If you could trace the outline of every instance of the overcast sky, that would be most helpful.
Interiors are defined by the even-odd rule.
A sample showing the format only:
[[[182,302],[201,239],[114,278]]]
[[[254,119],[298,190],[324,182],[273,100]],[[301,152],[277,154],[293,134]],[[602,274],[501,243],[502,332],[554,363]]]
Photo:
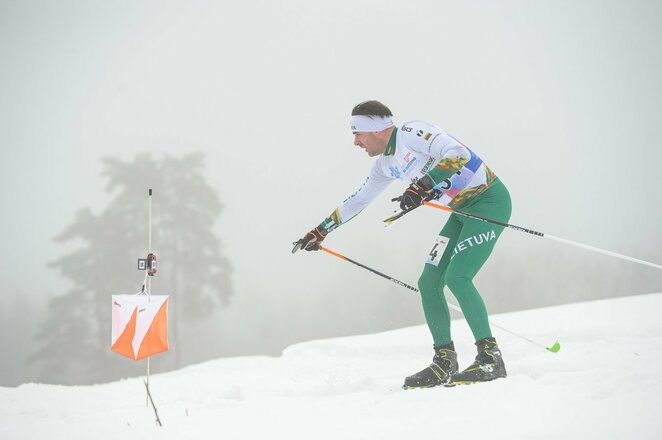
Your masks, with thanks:
[[[100,1],[0,1],[0,248],[0,293],[6,300],[21,292],[37,303],[65,291],[68,283],[45,265],[71,249],[52,241],[85,205],[100,213],[109,199],[100,170],[103,155],[131,159],[139,152],[176,155],[202,150],[208,159],[205,174],[226,207],[216,228],[235,267],[236,306],[283,314],[291,306],[313,311],[347,308],[365,290],[385,285],[321,255],[290,255],[291,243],[317,224],[362,183],[373,160],[352,144],[348,121],[352,106],[365,99],[379,99],[394,111],[396,123],[420,118],[448,130],[479,154],[509,188],[513,201],[512,223],[661,263],[660,200],[662,145],[658,134],[662,117],[662,3],[655,1],[248,1],[244,2]],[[397,181],[372,206],[327,239],[329,246],[414,284],[429,248],[446,217],[436,211],[420,213],[385,231],[379,221],[393,209],[390,200],[404,189]],[[502,267],[515,259],[516,273],[544,260],[544,245],[510,234],[502,237],[494,263]],[[568,284],[567,273],[553,275]],[[227,320],[241,323],[241,313]],[[655,276],[643,269],[636,276]],[[329,291],[343,292],[330,299]]]

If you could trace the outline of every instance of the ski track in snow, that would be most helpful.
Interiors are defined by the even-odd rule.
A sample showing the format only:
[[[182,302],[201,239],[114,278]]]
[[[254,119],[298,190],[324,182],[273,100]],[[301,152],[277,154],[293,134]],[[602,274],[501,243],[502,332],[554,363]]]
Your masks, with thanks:
[[[423,369],[432,358],[430,337],[424,325],[375,334],[307,342],[288,347],[279,357],[256,356],[220,359],[151,377],[150,385],[164,428],[156,427],[152,407],[147,408],[142,377],[93,386],[67,386],[27,384],[14,388],[0,388],[0,439],[156,439],[205,438],[382,439],[422,438],[559,439],[662,439],[662,378],[654,368],[662,363],[662,293],[537,309],[491,316],[493,322],[550,346],[558,338],[563,348],[555,355],[493,327],[493,331],[501,346],[509,375],[507,379],[479,385],[404,391],[400,387],[405,376]],[[454,320],[453,333],[461,368],[468,366],[476,352],[465,320]]]

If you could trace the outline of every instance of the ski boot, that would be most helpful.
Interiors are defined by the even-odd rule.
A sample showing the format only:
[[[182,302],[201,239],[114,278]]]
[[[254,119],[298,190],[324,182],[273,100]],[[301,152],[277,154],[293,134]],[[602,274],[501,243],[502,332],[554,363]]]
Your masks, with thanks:
[[[495,338],[491,337],[476,342],[478,353],[474,362],[467,368],[461,372],[454,374],[445,386],[450,386],[490,381],[499,378],[505,378],[507,374],[502,355]]]
[[[452,342],[449,344],[434,347],[435,354],[433,358],[433,362],[430,366],[419,372],[406,378],[402,389],[428,388],[446,384],[450,379],[451,375],[457,373],[458,369],[457,356]]]

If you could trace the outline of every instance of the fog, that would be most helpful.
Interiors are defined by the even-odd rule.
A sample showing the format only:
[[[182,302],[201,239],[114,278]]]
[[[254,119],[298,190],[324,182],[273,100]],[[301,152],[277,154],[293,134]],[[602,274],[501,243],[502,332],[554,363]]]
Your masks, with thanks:
[[[202,153],[202,176],[223,206],[213,228],[232,267],[230,305],[213,309],[213,316],[191,326],[170,353],[153,358],[155,372],[223,355],[278,354],[287,344],[308,339],[372,332],[425,322],[417,295],[323,253],[291,253],[292,244],[362,184],[373,160],[353,144],[348,122],[352,106],[366,99],[377,99],[390,106],[397,124],[416,118],[429,121],[454,134],[477,153],[509,188],[513,202],[512,223],[661,264],[660,197],[662,146],[658,133],[662,116],[662,5],[655,1],[401,1],[253,1],[241,2],[146,2],[0,1],[0,262],[0,386],[40,380],[63,383],[90,381],[48,377],[26,358],[37,350],[37,330],[53,311],[50,302],[67,294],[74,286],[49,264],[79,249],[84,243],[55,241],[84,208],[101,215],[115,199],[104,172],[104,157],[132,164],[146,153],[156,161]],[[476,282],[491,312],[662,291],[661,271],[506,230]],[[380,223],[395,207],[389,200],[403,191],[402,183],[394,182],[370,207],[326,238],[327,247],[411,284],[415,284],[430,246],[448,216],[430,209],[419,209],[388,230]],[[143,277],[135,268],[137,254],[121,271],[114,266],[92,268],[99,286],[127,285],[124,292],[110,291],[93,299],[110,310],[110,294],[135,292]],[[172,303],[189,299],[158,280],[155,276],[153,293],[172,295]],[[155,188],[154,224],[169,213],[158,210],[159,188]],[[134,187],[145,199],[143,213],[146,217],[148,181]],[[189,350],[177,366],[167,360],[185,347]],[[110,356],[110,328],[100,338]],[[145,364],[125,362],[139,376]],[[103,376],[107,381],[116,377],[109,365]],[[154,247],[165,254],[171,251],[155,241]],[[63,312],[62,323],[73,318]],[[158,260],[165,272],[167,259]]]

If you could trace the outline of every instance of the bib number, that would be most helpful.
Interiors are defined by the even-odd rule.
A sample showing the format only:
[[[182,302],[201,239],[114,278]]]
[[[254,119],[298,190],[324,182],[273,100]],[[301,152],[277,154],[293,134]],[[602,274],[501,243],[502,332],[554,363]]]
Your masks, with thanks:
[[[443,255],[447,245],[449,241],[449,238],[442,236],[437,236],[435,240],[434,244],[430,252],[426,261],[427,264],[431,264],[437,267]]]

